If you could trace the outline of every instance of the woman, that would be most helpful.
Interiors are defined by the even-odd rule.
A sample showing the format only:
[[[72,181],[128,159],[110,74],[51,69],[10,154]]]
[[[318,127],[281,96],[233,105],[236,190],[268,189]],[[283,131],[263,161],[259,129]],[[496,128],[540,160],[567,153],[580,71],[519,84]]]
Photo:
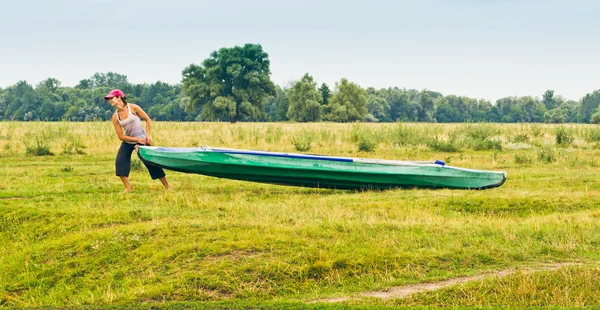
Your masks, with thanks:
[[[134,149],[139,145],[152,145],[152,140],[150,135],[151,125],[151,121],[148,115],[136,104],[127,103],[126,98],[121,90],[116,89],[109,92],[104,98],[112,107],[117,108],[111,119],[118,137],[122,142],[116,158],[116,175],[120,177],[125,187],[125,193],[131,192],[132,188],[128,179],[130,168],[131,155]],[[149,172],[152,179],[159,179],[166,189],[171,189],[166,179],[165,174],[162,168],[148,163],[142,160]],[[144,130],[141,124],[141,119],[145,120],[146,130]]]

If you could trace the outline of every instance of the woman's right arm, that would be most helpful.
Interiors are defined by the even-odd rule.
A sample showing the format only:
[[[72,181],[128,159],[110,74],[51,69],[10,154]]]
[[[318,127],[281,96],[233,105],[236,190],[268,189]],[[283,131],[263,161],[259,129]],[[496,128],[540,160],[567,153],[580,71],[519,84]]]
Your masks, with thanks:
[[[119,139],[125,142],[136,142],[141,144],[145,144],[145,139],[141,138],[132,137],[124,135],[124,133],[118,121],[116,114],[113,114],[112,118],[112,122],[115,129],[115,131]]]

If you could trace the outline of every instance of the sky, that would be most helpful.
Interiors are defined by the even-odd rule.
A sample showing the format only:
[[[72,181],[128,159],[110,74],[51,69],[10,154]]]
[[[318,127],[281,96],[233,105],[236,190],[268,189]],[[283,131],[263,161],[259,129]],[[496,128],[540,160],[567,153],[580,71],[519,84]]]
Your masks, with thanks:
[[[332,89],[342,77],[363,87],[385,88],[394,87],[432,91],[494,101],[507,96],[541,96],[548,88],[567,99],[576,100],[600,88],[600,1],[590,0],[426,0],[416,1],[394,0],[212,0],[166,0],[1,0],[0,13],[0,87],[4,88],[23,80],[34,86],[41,81],[51,77],[60,80],[63,86],[73,86],[97,73],[113,72],[126,75],[131,83],[154,83],[158,81],[174,84],[181,82],[183,69],[191,64],[200,64],[214,51],[224,47],[242,46],[247,43],[260,44],[269,55],[272,81],[284,88],[308,72],[318,84],[327,83]]]

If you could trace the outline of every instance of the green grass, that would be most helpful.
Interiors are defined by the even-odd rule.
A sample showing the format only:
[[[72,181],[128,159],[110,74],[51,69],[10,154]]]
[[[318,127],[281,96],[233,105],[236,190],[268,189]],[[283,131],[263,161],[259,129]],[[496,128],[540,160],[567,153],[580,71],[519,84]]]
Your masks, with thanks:
[[[440,190],[396,190],[361,192],[290,187],[235,181],[166,171],[174,192],[165,192],[158,181],[152,181],[144,169],[132,171],[133,194],[122,194],[123,186],[114,174],[114,160],[119,144],[110,123],[0,123],[0,307],[76,307],[141,308],[160,307],[314,309],[405,307],[522,307],[550,305],[568,307],[600,305],[598,268],[600,239],[600,151],[588,137],[592,126],[567,125],[574,138],[568,147],[556,144],[556,125],[516,125],[358,124],[166,123],[153,123],[153,136],[157,146],[214,146],[295,152],[294,136],[311,134],[311,154],[418,160],[451,159],[452,166],[509,171],[508,181],[500,188],[482,191]],[[580,261],[582,266],[529,274],[519,273],[500,279],[487,279],[396,300],[358,299],[338,304],[306,303],[319,298],[345,296],[402,285],[436,281],[541,263]],[[441,144],[452,137],[461,143],[461,151],[449,153],[427,146],[433,134]],[[476,150],[466,142],[472,139],[502,141],[502,149]],[[36,156],[25,149],[37,136],[55,156]],[[356,143],[365,133],[377,138],[377,148],[361,151]],[[541,151],[553,153],[552,162],[538,156]]]

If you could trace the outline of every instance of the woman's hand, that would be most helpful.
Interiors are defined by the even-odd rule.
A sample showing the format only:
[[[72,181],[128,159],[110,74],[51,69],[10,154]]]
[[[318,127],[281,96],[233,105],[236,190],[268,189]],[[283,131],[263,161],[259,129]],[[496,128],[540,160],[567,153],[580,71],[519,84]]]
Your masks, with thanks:
[[[146,145],[146,138],[138,138],[137,141],[139,144]]]
[[[146,139],[145,140],[145,144],[150,145],[152,145],[152,139],[150,135],[147,135]]]

